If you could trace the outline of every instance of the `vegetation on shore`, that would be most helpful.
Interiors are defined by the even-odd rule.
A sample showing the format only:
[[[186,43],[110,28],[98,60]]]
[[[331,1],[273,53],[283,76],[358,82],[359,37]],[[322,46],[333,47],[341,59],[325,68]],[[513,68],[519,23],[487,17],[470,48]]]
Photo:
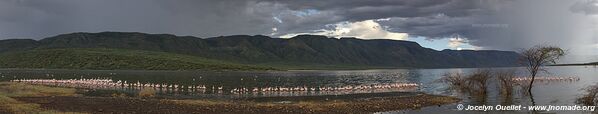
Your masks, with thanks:
[[[5,53],[0,54],[0,68],[32,68],[55,69],[82,69],[105,70],[275,70],[274,68],[239,64],[226,62],[198,57],[171,53],[134,50],[97,48],[69,48],[65,49],[43,49]]]
[[[594,105],[598,104],[598,83],[595,84],[591,85],[590,85],[587,87],[583,88],[583,89],[585,93],[580,97],[576,99],[576,103],[585,105],[590,106],[596,106]]]
[[[598,62],[592,62],[590,63],[584,63],[570,64],[559,64],[549,65],[552,66],[597,66],[598,64]]]
[[[0,82],[0,113],[29,113],[52,114],[78,114],[73,112],[64,112],[52,110],[48,110],[41,107],[40,104],[32,103],[26,103],[15,99],[12,97],[44,97],[67,96],[75,96],[75,89],[69,88],[58,88],[43,86],[33,85],[14,83],[4,82]]]
[[[485,96],[487,93],[488,86],[489,86],[487,82],[492,78],[492,73],[488,70],[479,70],[472,73],[473,74],[466,75],[458,73],[448,73],[444,75],[445,76],[438,81],[440,81],[449,85],[449,89],[456,90],[464,93],[468,93],[472,95],[473,96],[478,96],[476,95]]]
[[[543,66],[550,64],[556,64],[557,59],[558,60],[565,55],[565,51],[559,47],[555,46],[538,45],[531,48],[523,50],[520,53],[522,57],[521,58],[520,64],[526,66],[526,70],[530,73],[531,80],[528,87],[528,91],[531,95],[532,89],[535,78],[538,73],[544,71],[544,72],[548,72]]]
[[[523,83],[517,82],[512,79],[516,77],[513,70],[504,70],[492,71],[489,69],[483,69],[470,73],[472,74],[449,73],[445,74],[443,78],[439,79],[440,82],[446,83],[450,87],[447,89],[468,95],[473,98],[474,102],[482,103],[486,102],[488,96],[490,96],[488,91],[489,87],[493,86],[498,87],[499,91],[498,96],[504,97],[503,103],[509,102],[510,98],[514,95],[514,90],[517,88],[521,90],[526,90],[530,87],[527,83]],[[489,82],[493,80],[497,80],[497,83],[491,83]],[[496,84],[492,86],[491,84]]]

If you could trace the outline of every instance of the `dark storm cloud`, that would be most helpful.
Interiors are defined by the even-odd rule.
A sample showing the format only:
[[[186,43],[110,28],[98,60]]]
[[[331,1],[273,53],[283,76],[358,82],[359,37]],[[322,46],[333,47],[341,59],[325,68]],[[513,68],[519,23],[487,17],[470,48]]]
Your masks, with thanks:
[[[463,35],[469,31],[471,31],[473,23],[479,20],[473,16],[469,17],[451,17],[441,14],[437,14],[439,15],[435,15],[423,17],[401,18],[391,18],[387,21],[379,21],[380,24],[392,27],[391,31],[403,32],[408,33],[413,36],[413,35],[418,36],[423,36],[431,38],[444,38],[450,36],[454,34],[459,34]]]
[[[449,18],[460,18],[458,19],[472,18],[480,14],[485,14],[493,10],[479,4],[485,4],[486,0],[322,0],[318,1],[302,0],[292,0],[286,1],[272,0],[270,1],[261,1],[282,5],[290,11],[300,11],[313,10],[319,12],[315,14],[301,17],[293,15],[287,15],[282,17],[283,24],[278,28],[281,35],[287,33],[305,32],[307,30],[316,30],[324,28],[326,24],[332,24],[344,21],[352,22],[375,19],[388,18],[406,18],[412,22],[420,21],[420,19],[428,19],[437,15],[443,15]],[[408,32],[406,33],[417,32],[416,34],[422,36],[444,36],[454,34],[450,31],[459,32],[459,28],[450,28],[448,27],[471,26],[473,21],[459,21],[459,23],[449,23],[437,22],[433,25],[419,26],[420,25],[402,24],[407,22],[391,21],[393,22],[385,22],[384,26],[388,26],[396,30],[395,32]],[[431,28],[431,30],[422,30],[427,28]]]
[[[273,25],[272,16],[273,12],[277,10],[275,5],[253,1],[229,0],[180,0],[174,1],[152,0],[54,0],[50,1],[42,0],[2,0],[0,3],[0,37],[5,38],[25,37],[32,38],[40,38],[58,34],[73,32],[127,31],[133,31],[155,33],[168,33],[180,35],[192,35],[205,37],[212,36],[240,34],[260,34],[269,33]]]
[[[341,0],[323,0],[319,1],[297,0],[291,0],[287,1],[274,1],[274,3],[283,4],[287,6],[292,10],[315,9],[321,11],[331,11],[338,15],[346,16],[348,20],[372,19],[379,18],[392,17],[396,16],[403,17],[407,16],[411,17],[416,16],[426,15],[430,14],[424,10],[428,7],[439,5],[443,5],[451,1],[443,0]]]
[[[512,50],[518,47],[523,47],[543,42],[556,43],[597,42],[590,39],[587,34],[597,32],[586,29],[579,29],[590,20],[571,13],[576,12],[591,14],[596,12],[595,1],[579,0],[575,1],[565,0],[0,0],[0,38],[41,38],[59,34],[74,32],[129,31],[156,33],[164,33],[205,37],[240,34],[260,34],[276,36],[297,33],[303,33],[333,28],[336,23],[355,22],[389,18],[389,20],[375,21],[392,32],[407,33],[411,36],[421,36],[432,39],[446,38],[454,34],[458,34],[468,39],[473,45],[483,47],[487,49],[501,49]],[[565,37],[576,37],[575,40],[560,41]]]
[[[473,45],[482,46],[488,49],[515,50],[541,44],[555,45],[567,49],[570,55],[591,54],[597,53],[596,48],[589,47],[596,43],[597,35],[595,34],[597,25],[595,17],[573,13],[570,8],[581,1],[588,1],[586,0],[516,0],[518,1],[506,2],[500,6],[498,10],[492,14],[478,18],[481,20],[480,24],[488,26],[473,26],[472,33],[468,38],[471,38]]]
[[[596,42],[596,24],[591,17],[581,15],[577,15],[573,12],[583,12],[587,14],[592,11],[596,4],[595,0],[589,2],[586,0],[573,0],[569,1],[557,0],[513,0],[507,1],[481,0],[485,2],[470,2],[472,6],[464,5],[470,7],[470,10],[461,10],[456,7],[443,12],[459,12],[466,15],[449,15],[445,13],[440,13],[444,15],[437,15],[410,17],[394,17],[387,21],[380,21],[381,25],[389,26],[393,32],[403,32],[432,39],[445,38],[457,34],[468,39],[472,45],[484,47],[486,49],[517,50],[539,44],[544,44],[557,45],[570,50],[575,54],[586,53],[593,53],[592,49],[586,47]]]
[[[322,0],[318,1],[306,0],[289,0],[287,1],[273,0],[274,3],[284,4],[292,10],[313,9],[324,11],[334,11],[340,15],[344,15],[350,17],[355,17],[364,19],[392,17],[413,17],[441,13],[445,13],[448,15],[464,15],[468,11],[463,12],[458,10],[468,10],[477,9],[474,4],[478,3],[480,0]],[[373,15],[367,15],[369,14],[375,14]],[[360,16],[364,15],[364,17]]]
[[[325,28],[327,24],[332,24],[344,21],[360,21],[364,20],[394,17],[428,17],[432,15],[442,14],[453,17],[466,17],[482,10],[475,5],[479,4],[479,0],[323,0],[319,1],[305,0],[181,0],[174,1],[154,0],[56,0],[49,1],[39,0],[1,0],[0,5],[0,37],[4,38],[11,37],[28,37],[39,38],[58,34],[74,32],[125,31],[134,31],[156,33],[170,33],[180,35],[192,35],[204,37],[238,34],[268,34],[272,32],[272,28],[276,28],[279,35],[320,29]],[[300,14],[312,9],[315,14]],[[275,17],[282,21],[276,22]]]
[[[469,37],[471,39],[479,38],[476,35],[493,28],[486,26],[505,26],[492,20],[495,20],[490,17],[502,8],[501,4],[512,2],[512,0],[503,0],[499,1],[491,0],[364,0],[332,1],[328,0],[318,1],[305,1],[295,0],[293,1],[273,1],[277,4],[282,4],[291,10],[298,11],[311,9],[326,13],[321,17],[330,17],[334,16],[336,18],[320,18],[305,22],[317,22],[312,24],[299,23],[293,24],[287,24],[288,28],[301,28],[297,26],[316,26],[341,21],[359,21],[386,18],[390,18],[390,21],[377,21],[383,26],[387,26],[391,31],[395,32],[408,33],[412,36],[421,36],[434,39],[441,38],[445,38],[457,34]],[[291,33],[299,31],[287,30]],[[284,26],[281,30],[286,30]],[[500,27],[495,27],[498,29],[503,29]],[[291,20],[298,18],[290,18]],[[309,20],[309,18],[301,20]],[[301,31],[306,29],[298,29]],[[484,28],[482,31],[480,28]]]

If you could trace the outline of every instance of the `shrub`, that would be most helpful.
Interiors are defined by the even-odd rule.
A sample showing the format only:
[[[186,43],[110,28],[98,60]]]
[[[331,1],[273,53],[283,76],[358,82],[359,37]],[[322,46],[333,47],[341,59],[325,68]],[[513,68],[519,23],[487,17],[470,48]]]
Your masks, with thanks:
[[[139,97],[146,98],[150,98],[155,96],[156,92],[154,89],[149,88],[145,88],[141,90],[140,91],[138,94]]]
[[[578,98],[576,102],[579,104],[585,104],[583,105],[593,106],[597,104],[598,104],[598,99],[595,98],[598,97],[598,83],[595,84],[582,89],[585,90],[585,94],[582,97]]]
[[[127,97],[127,95],[123,93],[115,93],[111,94],[112,97],[116,97],[121,98]]]
[[[459,73],[446,73],[442,79],[441,77],[441,82],[446,83],[450,86],[448,87],[452,89],[462,90],[466,90],[467,88],[466,81],[467,83],[466,78]]]
[[[445,74],[443,78],[441,78],[441,82],[447,83],[450,87],[452,89],[456,89],[462,92],[485,95],[488,85],[487,81],[491,78],[491,74],[489,70],[479,70],[469,75],[465,76],[459,73],[449,73]]]
[[[468,84],[467,85],[472,93],[479,95],[484,95],[487,93],[488,81],[491,77],[491,75],[490,70],[478,70],[469,76],[467,79]]]
[[[514,85],[517,83],[512,79],[515,78],[515,72],[512,70],[506,70],[504,71],[499,71],[495,73],[495,75],[498,79],[500,86],[500,93],[503,95],[507,96],[511,96],[514,88]]]

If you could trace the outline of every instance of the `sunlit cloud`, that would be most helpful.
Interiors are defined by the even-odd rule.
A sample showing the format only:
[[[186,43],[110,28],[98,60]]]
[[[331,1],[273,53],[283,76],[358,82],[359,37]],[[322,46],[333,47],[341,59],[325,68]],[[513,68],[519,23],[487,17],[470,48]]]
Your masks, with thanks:
[[[325,29],[317,30],[313,32],[299,33],[288,34],[279,36],[282,38],[288,38],[303,34],[322,35],[333,37],[353,37],[365,39],[383,39],[404,40],[408,40],[408,34],[404,33],[392,32],[387,30],[388,28],[380,25],[379,23],[373,20],[364,20],[366,21],[351,22],[347,22],[349,21],[328,25],[332,29]]]
[[[459,50],[461,45],[462,45],[467,42],[466,41],[466,40],[462,38],[449,38],[448,47],[450,47],[452,49],[457,49]]]
[[[270,36],[278,34],[278,28],[274,27],[272,29],[272,33],[271,31]]]
[[[447,46],[449,49],[460,50],[478,50],[482,49],[482,47],[474,46],[470,44],[468,39],[460,37],[458,34],[456,34],[449,38],[448,39]]]

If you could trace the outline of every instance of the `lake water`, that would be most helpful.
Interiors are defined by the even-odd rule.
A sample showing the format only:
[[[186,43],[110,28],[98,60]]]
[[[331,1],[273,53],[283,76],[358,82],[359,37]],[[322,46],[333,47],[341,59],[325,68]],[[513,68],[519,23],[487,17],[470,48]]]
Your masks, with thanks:
[[[598,82],[598,68],[581,66],[559,66],[557,67],[547,67],[550,73],[538,74],[541,76],[573,76],[578,77],[582,80],[571,82],[537,82],[533,88],[533,92],[534,103],[527,97],[523,95],[515,95],[511,98],[506,99],[497,94],[497,87],[491,84],[487,98],[480,100],[464,94],[447,90],[447,85],[437,81],[447,73],[461,73],[466,74],[480,69],[470,68],[438,69],[395,69],[375,70],[301,71],[267,72],[211,72],[189,71],[117,71],[85,70],[14,70],[8,69],[0,70],[0,81],[7,81],[17,79],[108,79],[132,82],[159,84],[176,84],[182,86],[192,86],[200,84],[206,86],[208,90],[199,92],[190,90],[176,91],[168,90],[159,92],[163,95],[195,98],[196,97],[216,97],[220,98],[241,97],[286,96],[318,95],[341,94],[382,92],[405,91],[416,91],[434,94],[455,96],[464,99],[461,103],[445,105],[438,107],[434,106],[416,110],[383,112],[386,113],[426,113],[442,111],[448,113],[480,113],[480,111],[460,111],[456,110],[457,104],[486,105],[506,104],[527,105],[576,105],[575,100],[585,92],[581,89]],[[392,84],[395,83],[416,83],[420,85],[415,89],[387,89],[360,91],[303,92],[248,93],[238,94],[232,94],[227,92],[233,89],[238,88],[292,87],[339,87],[348,86]],[[494,68],[491,70],[516,70],[518,75],[526,75],[524,68]],[[547,113],[588,113],[586,112],[562,111],[551,111]],[[209,90],[213,87],[216,88],[221,87],[223,92]],[[508,113],[528,113],[525,111],[505,112]],[[496,83],[497,81],[491,79],[490,83]]]

